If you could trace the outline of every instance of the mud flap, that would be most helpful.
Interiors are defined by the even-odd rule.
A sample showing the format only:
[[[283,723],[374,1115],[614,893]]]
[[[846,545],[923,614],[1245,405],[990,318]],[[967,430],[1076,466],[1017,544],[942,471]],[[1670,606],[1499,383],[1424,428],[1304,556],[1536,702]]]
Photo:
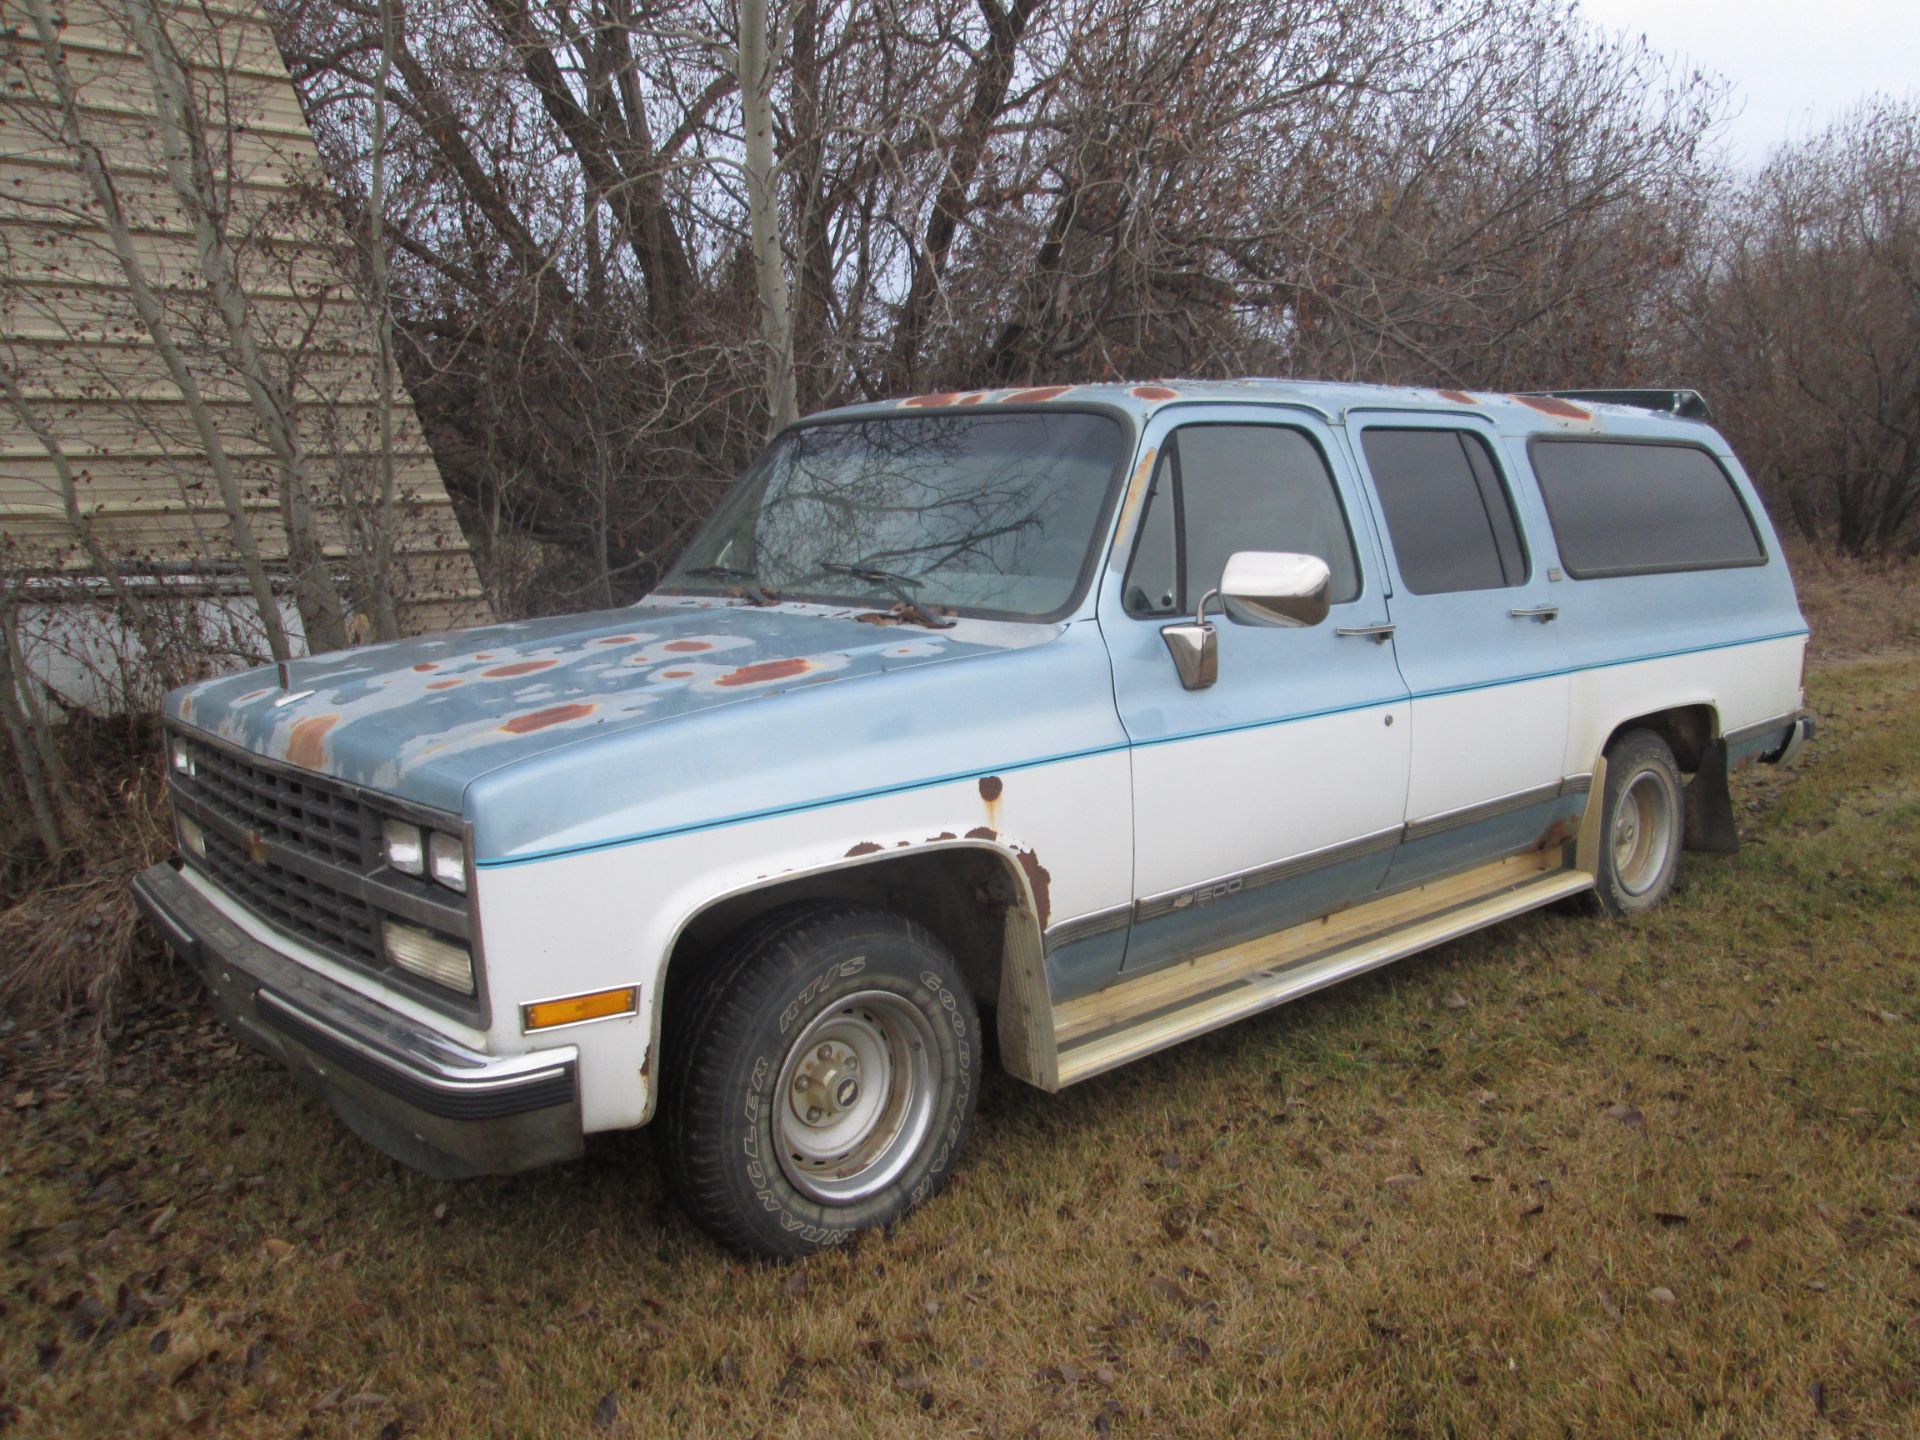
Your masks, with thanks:
[[[1727,745],[1723,739],[1714,739],[1705,746],[1698,769],[1684,790],[1684,849],[1691,851],[1722,855],[1736,854],[1739,849],[1739,838],[1729,790]]]

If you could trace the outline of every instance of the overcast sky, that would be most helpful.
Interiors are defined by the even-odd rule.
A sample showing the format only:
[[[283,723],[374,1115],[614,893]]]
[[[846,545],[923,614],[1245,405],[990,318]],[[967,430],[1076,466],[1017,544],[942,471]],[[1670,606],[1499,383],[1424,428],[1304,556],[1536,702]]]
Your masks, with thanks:
[[[1726,143],[1741,163],[1759,164],[1776,144],[1821,128],[1865,95],[1878,91],[1920,99],[1920,0],[1579,0],[1589,19],[1609,32],[1642,33],[1656,50],[1683,58],[1732,82],[1734,103],[1744,107],[1727,132]]]

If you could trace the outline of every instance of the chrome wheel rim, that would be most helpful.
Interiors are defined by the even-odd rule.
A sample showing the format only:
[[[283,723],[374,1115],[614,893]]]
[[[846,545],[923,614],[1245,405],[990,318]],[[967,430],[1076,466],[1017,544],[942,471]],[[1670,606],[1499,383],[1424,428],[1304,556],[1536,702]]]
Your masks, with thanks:
[[[904,997],[875,989],[844,998],[810,1021],[788,1049],[773,1095],[773,1139],[783,1173],[800,1191],[824,1203],[849,1204],[878,1192],[903,1174],[925,1139],[933,1119],[935,1039],[932,1026],[919,1009]]]
[[[1636,896],[1645,894],[1658,883],[1666,867],[1675,827],[1673,795],[1657,773],[1645,770],[1634,777],[1621,794],[1613,817],[1612,839],[1615,876],[1624,892]]]

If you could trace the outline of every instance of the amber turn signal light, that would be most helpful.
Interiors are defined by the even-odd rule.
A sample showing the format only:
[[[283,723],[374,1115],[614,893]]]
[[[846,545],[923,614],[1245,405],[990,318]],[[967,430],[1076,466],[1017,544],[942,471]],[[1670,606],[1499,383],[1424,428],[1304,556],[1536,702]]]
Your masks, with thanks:
[[[528,1032],[604,1018],[633,1014],[637,1011],[638,986],[620,988],[522,1005],[523,1031]]]

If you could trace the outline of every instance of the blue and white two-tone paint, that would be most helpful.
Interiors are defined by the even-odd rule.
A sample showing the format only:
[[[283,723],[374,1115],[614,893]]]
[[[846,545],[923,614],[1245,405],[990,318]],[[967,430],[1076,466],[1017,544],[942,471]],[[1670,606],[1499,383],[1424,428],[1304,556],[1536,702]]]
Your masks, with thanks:
[[[574,1077],[569,1141],[486,1153],[469,1168],[508,1168],[565,1153],[581,1134],[642,1125],[660,1101],[662,1016],[740,926],[794,898],[845,897],[907,913],[958,956],[978,1001],[997,1007],[1005,1064],[1046,1089],[1509,912],[1590,886],[1610,837],[1598,812],[1609,743],[1634,726],[1665,737],[1683,771],[1787,755],[1802,733],[1804,626],[1778,543],[1747,475],[1708,423],[1607,401],[1291,382],[1172,381],[925,396],[812,416],[777,440],[654,594],[627,608],[406,640],[214,679],[168,697],[168,732],[191,751],[172,778],[187,808],[253,857],[247,884],[195,856],[147,879],[143,899],[177,945],[211,952],[197,915],[298,970],[265,987],[335,1059],[446,1050],[448,1067],[526,1076],[548,1060]],[[363,906],[376,934],[396,880],[378,838],[383,815],[457,841],[466,922],[453,937],[471,953],[472,992],[446,997],[383,957],[343,950],[329,905]],[[1311,623],[1247,624],[1232,607],[1208,621],[1212,683],[1189,684],[1163,632],[1204,612],[1229,553],[1309,555],[1325,563],[1324,614]],[[257,813],[324,802],[360,837],[321,855]],[[632,1005],[582,1023],[530,1028],[530,1004],[632,989]],[[440,1131],[370,1122],[360,1094],[356,1124],[400,1154],[453,1146]],[[1609,462],[1654,479],[1610,498]],[[1666,496],[1678,509],[1651,528],[1633,517]],[[1442,468],[1469,502],[1438,499]]]

